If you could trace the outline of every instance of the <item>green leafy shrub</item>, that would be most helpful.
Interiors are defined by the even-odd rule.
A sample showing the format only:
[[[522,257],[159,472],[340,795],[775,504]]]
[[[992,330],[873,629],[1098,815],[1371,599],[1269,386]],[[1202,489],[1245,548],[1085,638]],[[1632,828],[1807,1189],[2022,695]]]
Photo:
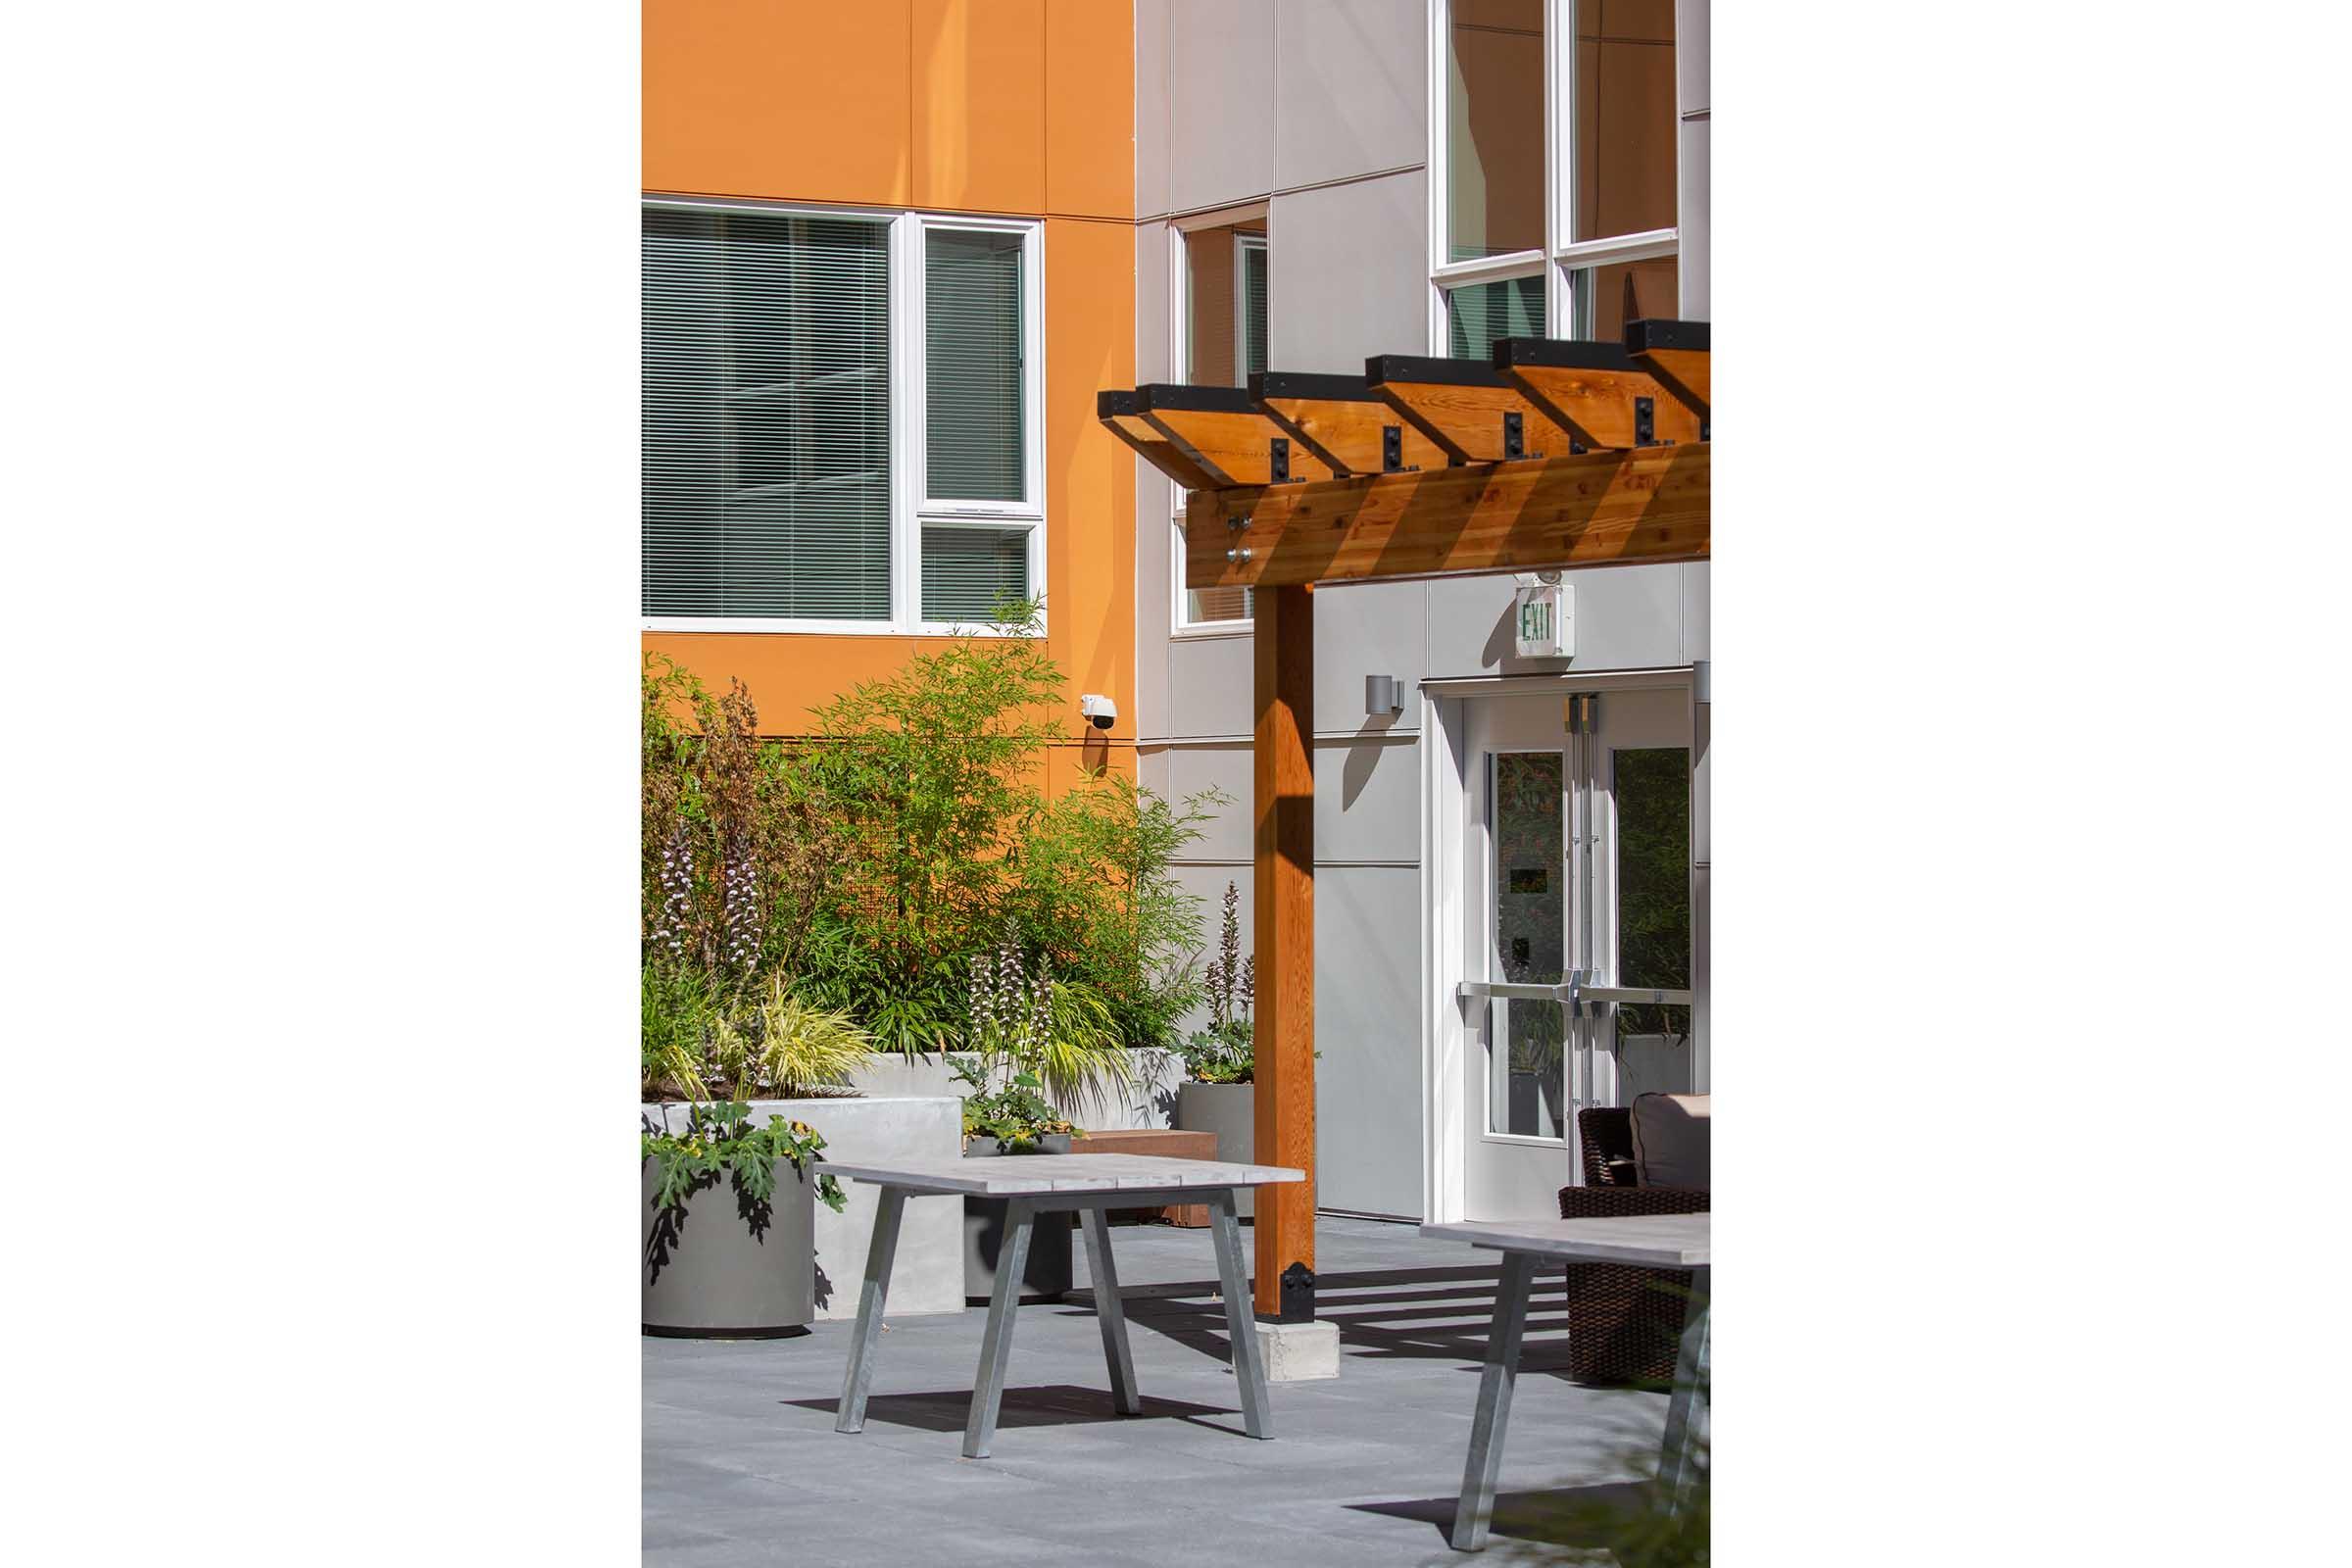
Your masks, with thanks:
[[[679,1209],[693,1192],[723,1177],[730,1180],[755,1230],[765,1229],[764,1210],[773,1201],[775,1162],[786,1161],[806,1179],[809,1164],[826,1148],[824,1139],[808,1123],[772,1114],[764,1128],[750,1127],[748,1103],[690,1104],[687,1130],[676,1134],[648,1128],[641,1137],[641,1157],[657,1162],[657,1190],[652,1205],[658,1209]],[[816,1179],[816,1198],[837,1213],[844,1209],[845,1198],[835,1177],[821,1173]]]

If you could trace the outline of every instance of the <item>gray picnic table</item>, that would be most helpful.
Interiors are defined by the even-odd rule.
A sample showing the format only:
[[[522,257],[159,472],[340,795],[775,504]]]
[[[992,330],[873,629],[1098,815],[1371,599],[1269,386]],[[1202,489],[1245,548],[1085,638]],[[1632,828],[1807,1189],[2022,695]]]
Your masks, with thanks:
[[[1252,1439],[1271,1438],[1263,1365],[1256,1342],[1249,1277],[1243,1258],[1235,1200],[1236,1190],[1303,1180],[1303,1172],[1293,1168],[1132,1154],[1102,1153],[901,1160],[882,1165],[824,1159],[817,1171],[881,1187],[836,1430],[858,1434],[862,1426],[903,1208],[908,1196],[956,1195],[1007,1200],[1007,1214],[962,1450],[965,1457],[986,1458],[997,1427],[1019,1292],[1035,1214],[1076,1210],[1082,1217],[1093,1290],[1116,1409],[1122,1414],[1142,1414],[1104,1210],[1207,1202],[1211,1212],[1216,1255],[1246,1430]]]
[[[1462,1487],[1449,1543],[1458,1550],[1477,1551],[1485,1546],[1535,1270],[1540,1261],[1621,1263],[1693,1272],[1664,1433],[1658,1477],[1672,1507],[1680,1507],[1694,1477],[1694,1458],[1705,1417],[1702,1389],[1707,1375],[1711,1215],[1694,1214],[1424,1224],[1421,1235],[1502,1251],[1504,1255]]]

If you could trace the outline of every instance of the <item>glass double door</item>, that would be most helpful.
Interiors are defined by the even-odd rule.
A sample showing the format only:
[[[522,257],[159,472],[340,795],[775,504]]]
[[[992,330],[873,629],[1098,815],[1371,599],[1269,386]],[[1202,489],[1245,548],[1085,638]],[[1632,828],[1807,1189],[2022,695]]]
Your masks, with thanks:
[[[1469,714],[1465,873],[1469,942],[1462,990],[1470,1037],[1463,1052],[1467,1218],[1511,1218],[1556,1213],[1556,1194],[1577,1169],[1576,1112],[1586,1106],[1622,1104],[1649,1089],[1684,1093],[1691,1087],[1690,699],[1680,688],[1484,700]]]

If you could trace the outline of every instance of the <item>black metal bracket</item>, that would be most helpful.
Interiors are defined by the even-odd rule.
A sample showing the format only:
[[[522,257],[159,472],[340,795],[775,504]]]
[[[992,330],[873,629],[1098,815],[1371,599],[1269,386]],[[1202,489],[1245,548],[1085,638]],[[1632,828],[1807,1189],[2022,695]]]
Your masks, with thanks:
[[[1507,412],[1502,415],[1503,430],[1503,456],[1505,461],[1519,460],[1525,457],[1524,444],[1523,417],[1519,412]]]
[[[1642,447],[1656,444],[1654,434],[1654,399],[1647,396],[1637,396],[1634,400],[1635,446]]]
[[[1312,1322],[1315,1317],[1315,1275],[1303,1263],[1295,1261],[1284,1270],[1280,1277],[1280,1310],[1277,1321],[1288,1323]]]
[[[1290,464],[1290,442],[1286,437],[1271,438],[1269,456],[1270,483],[1281,484],[1293,482]]]
[[[1384,424],[1383,429],[1383,472],[1399,472],[1420,471],[1421,465],[1406,465],[1402,463],[1402,427],[1398,424]]]

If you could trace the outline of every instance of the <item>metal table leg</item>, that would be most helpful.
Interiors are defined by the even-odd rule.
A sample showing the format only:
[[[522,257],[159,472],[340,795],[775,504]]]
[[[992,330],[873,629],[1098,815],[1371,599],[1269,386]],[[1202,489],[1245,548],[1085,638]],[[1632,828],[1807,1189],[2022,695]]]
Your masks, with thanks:
[[[1505,1251],[1465,1470],[1450,1544],[1458,1551],[1484,1550],[1493,1508],[1503,1444],[1537,1259],[1530,1253]]]
[[[1255,1321],[1249,1279],[1244,1263],[1233,1189],[1217,1189],[1209,1199],[1221,1288],[1232,1346],[1233,1363],[1243,1404],[1246,1431],[1252,1439],[1271,1439],[1264,1369],[1255,1336]]]
[[[1000,1251],[977,1379],[970,1407],[962,1452],[966,1458],[983,1458],[988,1455],[997,1424],[1016,1312],[1036,1210],[1034,1199],[1017,1197],[1008,1199],[1005,1235]]]
[[[1708,1375],[1710,1268],[1694,1269],[1662,1444],[1658,1478],[1670,1514],[1679,1513],[1695,1486],[1698,1446],[1704,1442],[1707,1423],[1706,1380]]]
[[[906,1194],[904,1189],[884,1186],[879,1196],[842,1397],[838,1406],[836,1430],[842,1433],[858,1433],[862,1428],[868,1392]]]
[[[1116,1408],[1121,1414],[1135,1415],[1143,1413],[1113,1257],[1105,1208],[1094,1205],[1083,1210],[1085,1237],[1095,1303]]]

